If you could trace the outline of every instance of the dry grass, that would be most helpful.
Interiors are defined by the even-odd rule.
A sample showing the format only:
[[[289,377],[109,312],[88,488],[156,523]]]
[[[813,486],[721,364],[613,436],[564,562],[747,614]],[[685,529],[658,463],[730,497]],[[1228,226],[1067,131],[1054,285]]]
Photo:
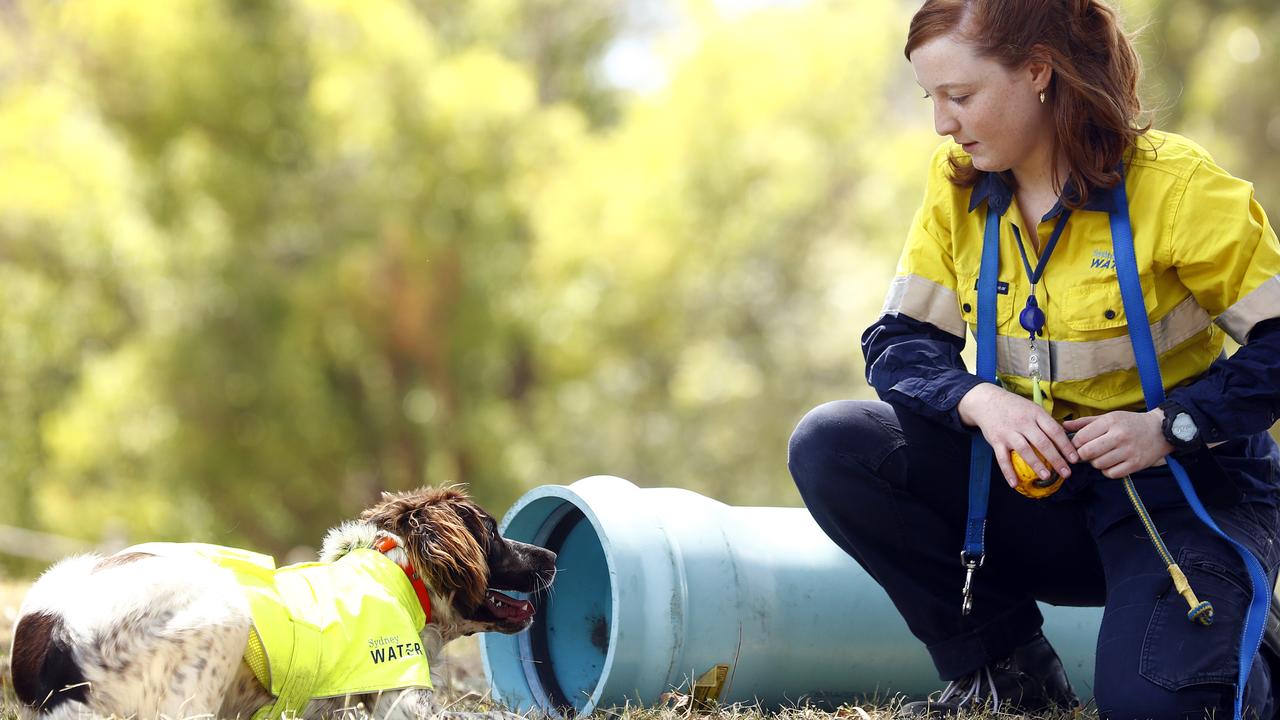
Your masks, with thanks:
[[[899,698],[887,701],[881,699],[854,706],[845,706],[832,713],[810,708],[792,708],[769,714],[751,706],[723,707],[708,713],[693,713],[675,703],[660,707],[622,709],[594,713],[594,720],[815,720],[890,720],[901,702]],[[482,671],[478,641],[474,638],[466,638],[449,644],[438,670],[444,681],[438,689],[452,704],[452,710],[485,711],[493,708],[488,698],[488,687]],[[27,584],[0,580],[0,720],[17,720],[17,709],[10,684],[8,653],[16,611]],[[1097,717],[1093,712],[1074,716],[1068,713],[1039,716],[1044,720],[1089,720]],[[998,715],[987,712],[965,714],[960,720],[1009,720],[1010,715]]]

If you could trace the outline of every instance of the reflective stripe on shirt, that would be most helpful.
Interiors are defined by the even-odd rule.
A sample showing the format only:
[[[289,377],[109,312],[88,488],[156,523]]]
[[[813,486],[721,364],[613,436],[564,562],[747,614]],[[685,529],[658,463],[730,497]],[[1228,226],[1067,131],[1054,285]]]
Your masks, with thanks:
[[[959,311],[956,293],[951,289],[919,275],[912,274],[896,277],[891,283],[881,315],[897,315],[901,312],[912,318],[927,322],[953,335],[963,338],[965,334],[965,324]]]
[[[1257,323],[1270,318],[1280,317],[1280,276],[1273,276],[1268,280],[1228,308],[1215,321],[1239,344],[1245,344],[1248,334]]]
[[[1051,340],[1037,343],[1042,379],[1061,382],[1087,380],[1106,373],[1137,368],[1129,336],[1125,336],[1092,341]],[[1164,354],[1207,330],[1210,324],[1210,318],[1191,296],[1150,326],[1157,354]],[[1000,335],[997,339],[999,373],[1029,377],[1029,360],[1027,337]]]

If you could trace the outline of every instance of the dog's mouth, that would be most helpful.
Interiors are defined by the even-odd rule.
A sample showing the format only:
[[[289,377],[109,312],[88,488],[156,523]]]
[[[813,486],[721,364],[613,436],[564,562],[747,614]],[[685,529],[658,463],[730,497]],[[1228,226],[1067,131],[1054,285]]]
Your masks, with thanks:
[[[523,631],[535,621],[535,605],[528,600],[518,599],[505,593],[535,594],[550,587],[555,575],[555,554],[546,549],[497,536],[499,540],[491,545],[487,586],[483,601],[473,610],[471,619],[487,625],[494,631],[511,634]]]
[[[518,600],[496,590],[489,589],[486,593],[484,602],[480,609],[481,613],[490,615],[498,624],[521,629],[531,623],[536,609],[531,602],[524,600]]]

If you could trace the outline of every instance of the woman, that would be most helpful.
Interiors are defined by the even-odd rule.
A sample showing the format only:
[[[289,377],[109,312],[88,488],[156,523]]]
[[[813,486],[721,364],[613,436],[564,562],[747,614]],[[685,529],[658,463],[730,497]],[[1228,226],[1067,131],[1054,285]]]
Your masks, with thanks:
[[[1275,714],[1273,649],[1241,653],[1244,620],[1252,595],[1243,556],[1197,517],[1163,459],[1175,452],[1219,528],[1250,552],[1271,588],[1280,562],[1279,453],[1267,431],[1280,413],[1280,245],[1249,184],[1231,177],[1189,139],[1139,126],[1138,60],[1112,9],[1098,0],[928,0],[912,20],[905,53],[933,108],[936,132],[949,138],[932,157],[924,204],[914,219],[883,314],[862,337],[868,380],[883,401],[840,401],[819,406],[801,421],[791,440],[788,466],[817,524],[882,585],[949,685],[941,695],[906,710],[940,715],[990,703],[1023,713],[1078,703],[1056,655],[1041,634],[1036,600],[1065,605],[1104,605],[1093,691],[1102,718],[1230,717],[1237,703],[1263,720]],[[985,562],[968,577],[956,557],[966,538],[972,436],[981,433],[1009,487],[990,484]],[[967,372],[960,357],[966,326],[977,327],[984,232],[998,232],[998,278],[992,279],[998,385]],[[1213,625],[1194,623],[1125,491],[1129,475],[1159,533],[1200,596],[1213,604]],[[1128,218],[1146,318],[1130,317],[1118,284],[1112,219]],[[1135,322],[1150,326],[1167,400],[1148,412],[1129,331]],[[1041,501],[1015,493],[1014,451],[1043,479],[1066,478],[1061,490]],[[1231,358],[1221,358],[1225,332],[1243,345]],[[1249,674],[1237,699],[1242,667]]]

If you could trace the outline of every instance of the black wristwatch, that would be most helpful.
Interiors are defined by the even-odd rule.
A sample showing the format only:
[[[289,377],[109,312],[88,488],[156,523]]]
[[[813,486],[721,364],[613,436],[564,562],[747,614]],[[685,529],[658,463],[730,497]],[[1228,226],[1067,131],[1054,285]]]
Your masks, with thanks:
[[[1174,454],[1179,455],[1195,451],[1204,445],[1203,437],[1192,416],[1181,406],[1175,402],[1167,401],[1159,406],[1164,414],[1162,425],[1162,432],[1165,438],[1174,448]]]

